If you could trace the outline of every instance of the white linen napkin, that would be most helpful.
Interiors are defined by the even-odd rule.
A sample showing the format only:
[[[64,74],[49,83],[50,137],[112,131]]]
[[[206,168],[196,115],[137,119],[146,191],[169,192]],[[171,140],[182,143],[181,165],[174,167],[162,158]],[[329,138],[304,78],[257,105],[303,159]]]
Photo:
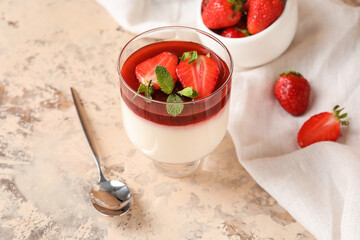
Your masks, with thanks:
[[[234,73],[233,78],[229,130],[235,145],[238,159],[258,183],[270,194],[301,224],[319,240],[340,239],[347,240],[360,239],[360,7],[349,6],[340,0],[300,0],[299,5],[299,21],[298,28],[294,41],[286,52],[276,60],[263,66],[249,70]],[[138,33],[154,27],[169,25],[188,25],[195,26],[195,10],[200,1],[168,0],[137,1],[119,0],[97,0],[109,11],[122,27],[131,32]],[[297,145],[296,136],[303,123],[314,114],[331,110],[337,104],[345,108],[344,112],[348,112],[350,125],[341,129],[342,134],[337,142],[324,142],[313,144],[301,150]],[[310,102],[307,112],[299,117],[295,117],[284,111],[273,95],[273,87],[279,74],[290,69],[300,72],[309,80],[312,90]],[[161,16],[152,12],[156,9],[162,9]]]
[[[138,34],[156,27],[167,26],[172,26],[182,25],[196,27],[196,21],[195,8],[200,0],[97,0],[113,17],[121,26],[124,29],[130,32]]]

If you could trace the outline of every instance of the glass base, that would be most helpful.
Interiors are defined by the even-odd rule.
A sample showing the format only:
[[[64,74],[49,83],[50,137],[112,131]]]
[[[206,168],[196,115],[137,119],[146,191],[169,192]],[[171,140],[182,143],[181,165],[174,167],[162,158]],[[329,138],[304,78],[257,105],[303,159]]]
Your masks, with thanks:
[[[153,160],[155,167],[156,165],[157,169],[165,175],[169,177],[179,178],[188,176],[190,175],[200,168],[202,164],[202,160],[197,160],[197,161],[186,163],[180,163],[176,164],[170,163],[166,163],[154,161]]]

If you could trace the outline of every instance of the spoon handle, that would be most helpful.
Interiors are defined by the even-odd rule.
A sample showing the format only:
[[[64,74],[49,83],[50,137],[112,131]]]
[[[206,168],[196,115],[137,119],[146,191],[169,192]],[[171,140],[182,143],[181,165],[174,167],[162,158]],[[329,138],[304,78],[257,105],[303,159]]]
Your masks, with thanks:
[[[100,181],[106,180],[104,176],[103,175],[100,164],[99,156],[100,156],[96,146],[92,130],[91,129],[88,119],[87,119],[85,110],[81,102],[77,92],[75,89],[71,87],[71,91],[74,102],[80,121],[85,134],[91,149],[96,162],[96,164],[98,168],[100,176]]]

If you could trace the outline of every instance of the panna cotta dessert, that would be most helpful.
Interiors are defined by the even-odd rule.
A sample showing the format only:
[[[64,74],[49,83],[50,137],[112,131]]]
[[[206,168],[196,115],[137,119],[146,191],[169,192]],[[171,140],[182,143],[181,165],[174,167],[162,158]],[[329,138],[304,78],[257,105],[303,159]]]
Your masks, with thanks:
[[[119,58],[119,67],[121,94],[121,103],[123,123],[127,135],[137,149],[154,161],[155,165],[167,175],[175,177],[185,176],[193,172],[199,165],[200,161],[217,147],[225,135],[228,121],[231,84],[232,63],[230,55],[224,46],[214,38],[198,30],[184,27],[167,27],[152,30],[143,34],[146,35],[153,32],[164,31],[160,36],[170,35],[171,31],[176,32],[178,38],[156,40],[146,45],[135,47],[131,43],[139,38],[143,40],[150,38],[141,34],[129,42],[124,48]],[[207,48],[204,42],[204,36],[199,37],[198,34],[204,34],[208,38],[222,47],[222,54],[228,57],[224,60],[217,53]],[[178,37],[182,31],[187,33],[182,37]],[[128,55],[122,59],[122,54]]]

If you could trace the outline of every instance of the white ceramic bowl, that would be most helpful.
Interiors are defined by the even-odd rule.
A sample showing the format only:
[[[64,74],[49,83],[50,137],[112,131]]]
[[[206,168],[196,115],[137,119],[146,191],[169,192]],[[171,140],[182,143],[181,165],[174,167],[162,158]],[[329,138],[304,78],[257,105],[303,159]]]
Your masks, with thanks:
[[[197,11],[197,20],[198,28],[210,33],[217,37],[221,41],[224,43],[229,50],[233,58],[234,64],[237,69],[254,67],[262,65],[275,59],[281,55],[289,46],[294,37],[296,30],[298,19],[298,9],[297,0],[287,0],[282,15],[271,25],[260,33],[248,37],[240,38],[227,38],[213,32],[204,25],[201,16],[201,4],[199,4],[199,8]]]

